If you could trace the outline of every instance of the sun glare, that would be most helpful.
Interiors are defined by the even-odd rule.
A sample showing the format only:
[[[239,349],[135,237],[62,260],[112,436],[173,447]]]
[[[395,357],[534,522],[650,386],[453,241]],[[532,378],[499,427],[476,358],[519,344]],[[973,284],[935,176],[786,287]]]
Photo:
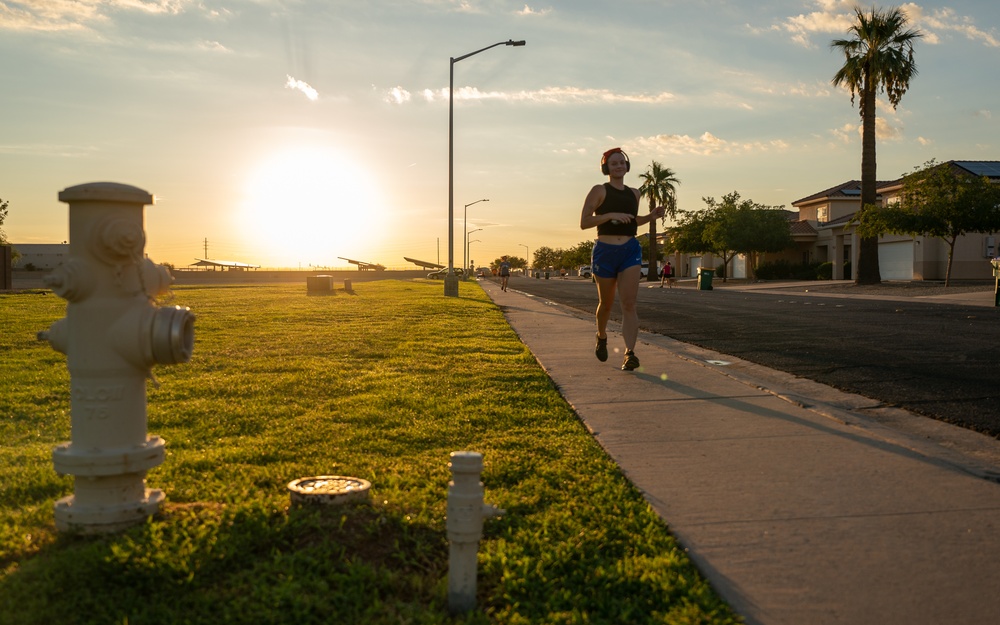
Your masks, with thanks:
[[[351,154],[328,148],[311,147],[279,150],[267,156],[251,171],[245,184],[245,198],[239,218],[246,239],[260,251],[260,257],[273,259],[265,265],[295,267],[345,265],[338,257],[365,257],[366,246],[373,241],[376,223],[372,218],[378,199],[371,177],[362,165],[352,161]]]

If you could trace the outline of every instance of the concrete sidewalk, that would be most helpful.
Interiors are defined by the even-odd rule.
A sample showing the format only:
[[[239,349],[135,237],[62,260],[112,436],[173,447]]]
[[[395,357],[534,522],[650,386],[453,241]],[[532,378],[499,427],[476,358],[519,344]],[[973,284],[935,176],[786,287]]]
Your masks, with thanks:
[[[898,410],[876,408],[876,402],[657,335],[641,333],[636,350],[643,366],[633,373],[620,372],[623,344],[617,327],[609,327],[610,360],[602,364],[595,358],[593,317],[516,291],[502,292],[494,282],[479,281],[594,436],[658,512],[714,587],[749,624],[784,625],[982,624],[1000,622],[1000,443],[991,438]]]

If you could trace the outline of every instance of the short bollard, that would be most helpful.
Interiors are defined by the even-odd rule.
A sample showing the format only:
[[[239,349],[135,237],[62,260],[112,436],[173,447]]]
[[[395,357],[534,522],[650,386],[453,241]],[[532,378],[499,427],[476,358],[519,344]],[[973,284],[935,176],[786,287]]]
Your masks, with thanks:
[[[53,452],[54,467],[58,474],[75,476],[74,493],[55,502],[56,529],[95,533],[112,532],[140,522],[156,512],[164,496],[162,490],[145,488],[146,471],[164,462],[166,444],[159,436],[147,436],[146,380],[152,376],[152,365],[188,362],[193,352],[194,316],[187,307],[154,305],[152,298],[168,291],[172,278],[166,268],[144,257],[143,206],[154,202],[151,194],[135,187],[113,183],[93,183],[68,188],[59,193],[59,200],[69,204],[69,257],[43,281],[56,295],[67,300],[66,316],[37,336],[65,355],[70,375],[71,442],[58,445]]]
[[[502,515],[505,511],[483,502],[483,485],[480,479],[483,466],[482,455],[476,452],[451,452],[449,466],[452,472],[452,480],[448,488],[447,519],[447,531],[450,544],[448,579],[448,599],[449,611],[453,614],[474,610],[476,606],[477,560],[478,543],[482,536],[484,518]]]

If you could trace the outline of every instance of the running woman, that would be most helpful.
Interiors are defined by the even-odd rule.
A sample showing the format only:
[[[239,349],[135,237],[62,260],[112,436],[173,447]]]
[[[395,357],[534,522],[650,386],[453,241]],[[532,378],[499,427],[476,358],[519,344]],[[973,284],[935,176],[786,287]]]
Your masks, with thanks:
[[[511,264],[506,255],[502,257],[499,267],[499,273],[501,280],[501,285],[502,291],[507,291],[511,268]]]
[[[617,290],[622,316],[622,333],[626,348],[622,370],[631,371],[640,366],[635,350],[639,324],[636,304],[641,274],[642,252],[636,236],[638,227],[664,215],[665,209],[662,205],[643,216],[638,215],[640,192],[624,184],[624,176],[630,169],[629,157],[619,148],[613,148],[604,153],[601,160],[601,172],[609,176],[609,181],[593,187],[585,198],[580,223],[581,229],[597,228],[597,236],[592,255],[592,269],[598,289],[599,301],[596,313],[597,332],[595,354],[600,361],[606,361],[608,357],[606,330]]]

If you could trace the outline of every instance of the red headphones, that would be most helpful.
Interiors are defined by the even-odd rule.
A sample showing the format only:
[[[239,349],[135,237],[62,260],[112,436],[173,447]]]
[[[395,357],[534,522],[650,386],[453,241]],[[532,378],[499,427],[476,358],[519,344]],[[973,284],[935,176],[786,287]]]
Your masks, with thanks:
[[[601,161],[601,170],[603,174],[608,175],[610,172],[607,164],[607,160],[612,154],[619,153],[623,155],[626,161],[626,172],[630,171],[630,160],[628,156],[620,147],[616,147],[604,152]]]

